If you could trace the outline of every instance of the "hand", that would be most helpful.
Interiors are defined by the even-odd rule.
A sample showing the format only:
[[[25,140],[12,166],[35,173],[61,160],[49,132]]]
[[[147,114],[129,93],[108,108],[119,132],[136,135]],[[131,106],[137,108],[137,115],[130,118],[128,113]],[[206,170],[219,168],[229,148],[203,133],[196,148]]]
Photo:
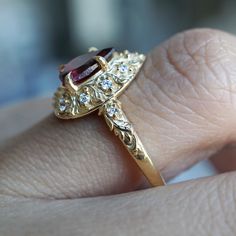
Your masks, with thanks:
[[[89,235],[187,235],[236,235],[236,176],[234,172],[162,187],[140,190],[145,187],[145,180],[120,142],[108,129],[102,118],[93,114],[82,119],[70,121],[61,121],[51,115],[8,142],[0,150],[0,235],[8,236],[38,235],[42,236]],[[205,29],[197,29],[178,34],[148,54],[147,59],[137,78],[120,98],[125,112],[133,124],[155,165],[161,172],[166,180],[174,176],[198,161],[211,156],[227,145],[236,142],[236,37],[223,32]],[[34,114],[38,109],[34,102],[10,114],[16,117],[14,121],[17,125],[17,113]]]

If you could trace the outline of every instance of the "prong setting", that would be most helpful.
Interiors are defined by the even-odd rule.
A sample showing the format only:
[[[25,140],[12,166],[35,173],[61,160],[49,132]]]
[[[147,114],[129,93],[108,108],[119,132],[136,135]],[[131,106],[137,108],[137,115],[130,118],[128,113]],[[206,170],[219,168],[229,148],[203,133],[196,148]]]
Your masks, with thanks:
[[[70,73],[67,75],[66,76],[64,80],[64,86],[72,93],[76,93],[78,90],[78,86],[76,86],[73,82],[71,78],[71,73]]]
[[[109,69],[108,63],[104,57],[98,56],[96,56],[93,58],[97,61],[101,68],[104,72],[108,70],[108,67]]]

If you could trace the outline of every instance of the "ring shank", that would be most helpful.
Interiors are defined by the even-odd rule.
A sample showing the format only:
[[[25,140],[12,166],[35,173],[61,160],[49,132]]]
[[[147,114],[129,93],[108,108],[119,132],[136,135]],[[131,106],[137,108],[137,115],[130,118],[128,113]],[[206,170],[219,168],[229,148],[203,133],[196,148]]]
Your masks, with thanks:
[[[159,186],[166,185],[159,171],[157,171],[152,162],[150,158],[142,144],[137,134],[134,130],[132,124],[128,120],[121,107],[121,103],[116,99],[112,99],[105,103],[100,109],[99,114],[103,114],[104,118],[105,118],[106,122],[110,128],[117,135],[124,145],[138,166],[147,179],[149,183],[153,186]]]

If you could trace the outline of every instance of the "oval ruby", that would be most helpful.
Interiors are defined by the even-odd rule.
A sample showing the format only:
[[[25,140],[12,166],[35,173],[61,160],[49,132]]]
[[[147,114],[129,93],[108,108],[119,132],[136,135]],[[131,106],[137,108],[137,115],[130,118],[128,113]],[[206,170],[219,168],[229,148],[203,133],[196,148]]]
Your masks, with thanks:
[[[75,85],[79,84],[83,82],[99,71],[101,68],[100,66],[94,58],[96,56],[101,56],[105,58],[108,62],[110,60],[113,52],[114,52],[114,48],[105,48],[105,49],[94,51],[77,57],[72,60],[64,66],[63,71],[60,72],[60,78],[64,85],[64,79],[66,75],[70,72],[72,77],[73,82]]]

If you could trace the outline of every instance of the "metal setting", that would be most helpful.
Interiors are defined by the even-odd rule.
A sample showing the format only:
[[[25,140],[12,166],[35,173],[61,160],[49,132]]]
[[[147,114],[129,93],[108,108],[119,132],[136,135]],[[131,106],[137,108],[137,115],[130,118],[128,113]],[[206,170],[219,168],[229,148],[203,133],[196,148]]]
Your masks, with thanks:
[[[94,58],[99,64],[101,68],[104,72],[108,70],[109,67],[107,62],[106,59],[100,56],[95,56]]]
[[[103,115],[108,126],[120,139],[138,166],[152,186],[157,186],[164,185],[164,181],[160,174],[154,167],[152,162],[135,131],[122,110],[121,105],[117,98],[135,78],[145,59],[144,54],[132,53],[127,51],[121,52],[114,52],[110,61],[108,63],[106,59],[100,56],[95,56],[94,58],[100,66],[101,70],[79,85],[74,84],[69,72],[65,77],[64,84],[59,87],[54,96],[54,112],[57,117],[63,119],[75,119],[86,115],[96,110],[99,110],[99,115]],[[91,52],[92,51],[97,49],[90,48]]]

